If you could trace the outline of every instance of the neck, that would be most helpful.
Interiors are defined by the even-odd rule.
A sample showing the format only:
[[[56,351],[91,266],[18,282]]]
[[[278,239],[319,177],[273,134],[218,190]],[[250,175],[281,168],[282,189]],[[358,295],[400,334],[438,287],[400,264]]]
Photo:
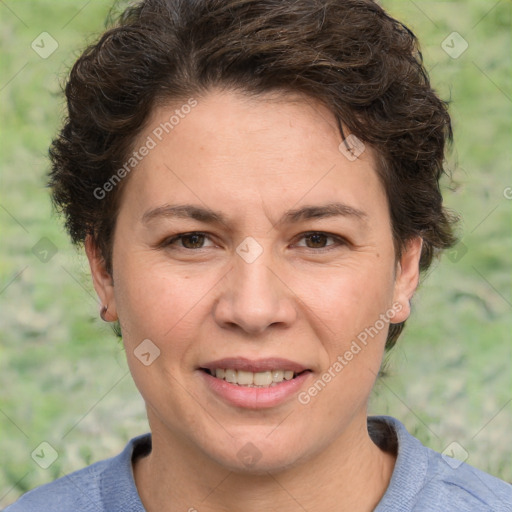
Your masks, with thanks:
[[[385,492],[394,468],[395,456],[381,450],[369,437],[364,416],[364,423],[359,422],[353,425],[320,453],[289,468],[257,474],[230,471],[202,453],[198,453],[183,439],[170,438],[160,428],[152,428],[152,453],[134,463],[134,475],[139,494],[146,510],[168,512],[188,511],[209,512],[234,512],[242,509],[247,512],[266,510],[295,511],[304,509],[313,512],[373,511]]]

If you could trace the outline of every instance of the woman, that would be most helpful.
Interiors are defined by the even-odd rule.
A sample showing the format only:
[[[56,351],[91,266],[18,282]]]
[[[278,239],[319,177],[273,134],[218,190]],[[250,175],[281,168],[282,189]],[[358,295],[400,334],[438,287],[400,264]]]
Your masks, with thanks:
[[[430,87],[413,34],[371,0],[304,1],[280,0],[146,0],[125,12],[119,22],[81,56],[73,68],[66,89],[69,117],[51,148],[52,169],[50,183],[55,203],[64,214],[72,240],[85,246],[104,321],[119,323],[131,373],[146,404],[151,433],[132,439],[123,452],[26,494],[7,511],[210,511],[259,510],[414,511],[512,510],[512,486],[465,464],[455,465],[419,443],[398,420],[390,417],[367,417],[367,404],[386,350],[394,346],[410,313],[410,302],[422,271],[426,271],[438,252],[453,245],[452,219],[443,208],[439,187],[446,143],[452,136],[447,108]]]

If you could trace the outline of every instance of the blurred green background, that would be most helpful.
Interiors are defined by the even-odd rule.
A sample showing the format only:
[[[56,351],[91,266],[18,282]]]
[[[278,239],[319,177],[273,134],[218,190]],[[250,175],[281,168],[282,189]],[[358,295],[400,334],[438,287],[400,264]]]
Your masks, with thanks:
[[[72,248],[58,218],[53,214],[44,176],[48,169],[47,148],[64,112],[59,86],[82,48],[101,34],[111,3],[107,1],[3,0],[0,4],[0,32],[2,51],[0,82],[1,125],[0,268],[0,506],[10,504],[23,492],[103,458],[117,454],[131,437],[148,430],[143,403],[128,373],[123,349],[107,325],[98,319],[98,305],[83,255]],[[431,79],[442,98],[450,99],[456,139],[447,164],[453,178],[444,182],[446,205],[462,214],[461,245],[446,254],[424,280],[414,300],[414,312],[403,335],[389,357],[389,376],[377,383],[371,403],[371,413],[396,415],[426,445],[441,452],[451,445],[455,454],[478,468],[512,482],[511,283],[510,279],[512,184],[510,171],[512,102],[511,81],[511,1],[464,0],[464,1],[387,0],[380,3],[417,33]],[[31,454],[44,441],[55,449],[59,458],[47,469],[40,468]]]

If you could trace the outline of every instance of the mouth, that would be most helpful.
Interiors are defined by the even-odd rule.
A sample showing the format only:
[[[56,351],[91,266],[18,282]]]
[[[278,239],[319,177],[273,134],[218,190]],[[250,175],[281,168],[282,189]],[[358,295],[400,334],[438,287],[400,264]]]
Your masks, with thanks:
[[[311,370],[296,362],[286,359],[274,357],[262,359],[253,360],[242,357],[230,357],[206,363],[198,369],[217,379],[237,386],[244,387],[265,388],[278,386],[278,385],[295,379],[307,372],[311,372]]]
[[[298,372],[286,369],[275,369],[267,371],[254,372],[245,370],[230,368],[200,368],[201,371],[205,372],[215,378],[241,387],[264,388],[274,387],[285,381],[290,381],[311,370],[305,370]]]
[[[313,370],[291,360],[276,357],[254,360],[242,357],[230,357],[201,364],[197,369],[204,378],[204,383],[209,392],[223,401],[238,408],[257,409],[277,407],[288,402],[306,385]]]

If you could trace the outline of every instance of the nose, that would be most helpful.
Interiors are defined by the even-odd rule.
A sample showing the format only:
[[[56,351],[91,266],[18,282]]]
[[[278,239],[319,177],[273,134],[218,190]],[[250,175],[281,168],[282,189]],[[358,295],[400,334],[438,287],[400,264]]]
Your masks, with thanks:
[[[214,309],[214,316],[217,323],[224,328],[239,328],[249,334],[258,334],[263,332],[271,325],[283,328],[292,325],[297,315],[297,310],[294,303],[294,295],[289,283],[277,272],[270,258],[265,257],[265,252],[250,264],[235,253],[233,266],[224,278],[222,291]]]

